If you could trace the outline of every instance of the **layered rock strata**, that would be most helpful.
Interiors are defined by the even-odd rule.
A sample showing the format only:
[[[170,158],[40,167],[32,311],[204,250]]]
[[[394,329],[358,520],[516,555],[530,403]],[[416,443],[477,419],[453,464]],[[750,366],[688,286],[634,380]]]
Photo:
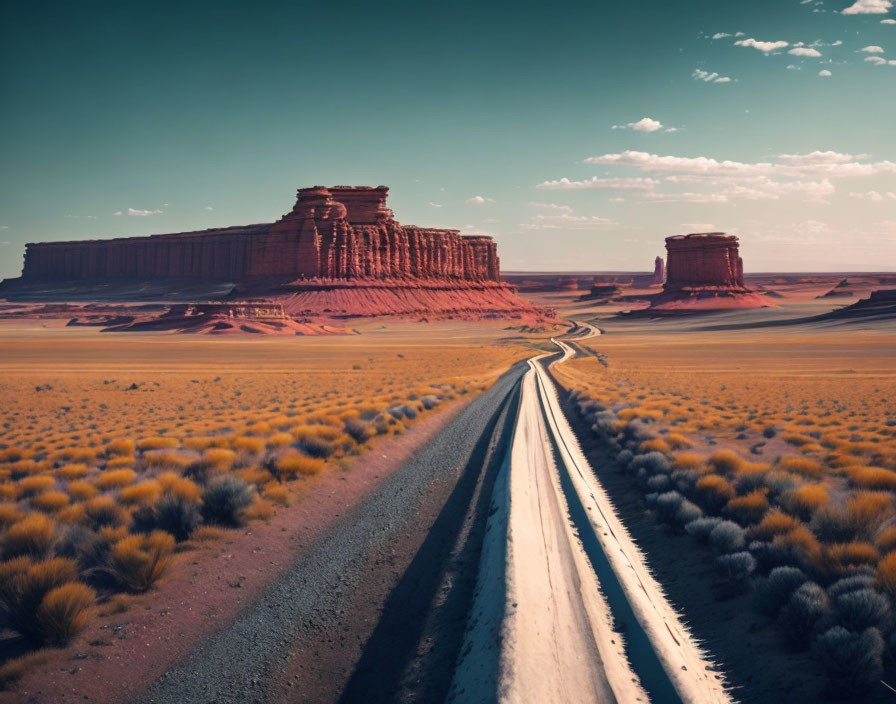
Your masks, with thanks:
[[[499,262],[494,241],[486,236],[461,236],[457,230],[426,228],[400,225],[386,206],[388,187],[336,187],[331,189],[320,187],[300,189],[293,210],[274,223],[144,237],[27,244],[23,279],[92,280],[118,277],[135,279],[188,278],[239,281],[251,277],[290,276],[297,278],[449,278],[476,281],[499,281]]]
[[[167,286],[175,290],[187,282],[231,282],[234,296],[287,296],[289,311],[311,310],[322,315],[338,311],[345,316],[384,313],[504,314],[513,311],[535,314],[535,309],[517,296],[514,288],[501,281],[496,245],[489,236],[462,235],[456,230],[401,225],[387,206],[388,188],[357,186],[299,188],[294,208],[276,222],[193,232],[103,240],[27,244],[23,276],[0,285],[2,295],[15,295],[16,291],[33,296],[43,283],[94,290],[97,284],[122,289],[137,282],[150,287]]]

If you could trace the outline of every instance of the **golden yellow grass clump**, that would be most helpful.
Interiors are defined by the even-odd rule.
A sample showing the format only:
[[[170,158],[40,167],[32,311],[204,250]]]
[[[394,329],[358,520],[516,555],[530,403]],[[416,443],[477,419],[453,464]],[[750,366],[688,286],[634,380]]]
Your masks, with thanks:
[[[531,353],[523,345],[494,343],[493,339],[474,344],[420,342],[411,337],[394,342],[342,339],[193,342],[165,337],[138,342],[130,338],[89,338],[47,346],[39,340],[10,338],[0,364],[0,543],[0,610],[4,623],[37,642],[63,644],[76,635],[94,614],[97,600],[112,603],[122,594],[149,591],[173,567],[177,542],[196,545],[246,521],[267,521],[311,492],[319,478],[335,468],[346,469],[348,458],[362,454],[375,438],[401,434],[432,409],[488,387],[509,365]]]

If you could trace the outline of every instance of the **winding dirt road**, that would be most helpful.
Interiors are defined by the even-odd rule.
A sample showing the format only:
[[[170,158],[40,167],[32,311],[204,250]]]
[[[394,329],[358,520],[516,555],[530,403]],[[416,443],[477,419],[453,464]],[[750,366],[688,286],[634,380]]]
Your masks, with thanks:
[[[722,681],[669,604],[607,498],[561,410],[557,391],[543,363],[547,355],[529,361],[530,368],[521,381],[521,400],[509,456],[497,478],[477,594],[464,650],[456,669],[452,698],[456,701],[695,702],[731,702]],[[567,342],[557,339],[562,354],[550,364],[560,363],[577,353]],[[572,330],[579,341],[597,334],[597,329],[579,324]],[[498,657],[489,659],[488,651],[495,646],[495,635],[501,647]],[[503,595],[493,586],[504,583]],[[503,568],[504,580],[495,578]]]
[[[576,343],[601,333],[592,326],[576,323],[566,338],[553,340],[560,351],[517,365],[463,412],[319,544],[311,549],[235,621],[142,695],[143,702],[529,702],[679,702],[720,704],[732,701],[723,679],[683,625],[612,506],[563,413],[549,367],[582,352]]]

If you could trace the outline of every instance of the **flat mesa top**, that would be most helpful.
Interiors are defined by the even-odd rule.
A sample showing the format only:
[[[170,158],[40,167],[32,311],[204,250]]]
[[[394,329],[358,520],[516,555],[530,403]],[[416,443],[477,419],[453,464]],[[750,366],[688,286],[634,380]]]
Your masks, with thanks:
[[[678,235],[667,237],[665,241],[704,240],[732,241],[737,242],[738,240],[737,236],[727,234],[723,232],[709,232],[707,233],[695,233],[683,235]]]

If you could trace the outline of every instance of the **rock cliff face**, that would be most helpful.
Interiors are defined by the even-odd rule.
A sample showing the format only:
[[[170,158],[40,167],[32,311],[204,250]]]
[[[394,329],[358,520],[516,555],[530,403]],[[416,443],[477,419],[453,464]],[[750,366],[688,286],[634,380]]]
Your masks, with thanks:
[[[738,237],[721,233],[703,233],[670,237],[666,239],[667,255],[667,269],[664,290],[668,291],[689,290],[717,290],[746,291],[743,278],[743,264],[738,252]]]
[[[738,237],[721,233],[700,233],[666,238],[667,253],[665,279],[662,292],[651,298],[650,306],[644,312],[649,314],[657,311],[680,312],[761,307],[770,306],[769,300],[747,288],[744,283],[743,263],[739,255]]]
[[[655,260],[655,267],[651,285],[664,285],[666,277],[664,258],[658,256]]]
[[[499,263],[494,242],[487,236],[461,236],[458,231],[400,225],[386,206],[387,188],[337,186],[331,189],[320,187],[300,189],[293,210],[274,223],[144,237],[32,244],[27,245],[23,278],[63,280],[122,278],[141,279],[188,278],[237,281],[257,277],[279,277],[339,279],[375,278],[452,279],[475,281],[499,281]]]
[[[387,206],[388,188],[357,186],[316,187],[300,189],[293,209],[276,222],[192,232],[117,239],[27,244],[23,277],[1,283],[2,296],[48,300],[46,287],[73,297],[84,291],[102,291],[97,301],[138,287],[179,289],[201,282],[225,284],[231,299],[248,296],[258,299],[283,298],[287,311],[324,317],[342,317],[383,314],[407,314],[443,317],[539,316],[544,313],[517,296],[515,288],[501,281],[496,245],[489,236],[462,236],[459,231],[401,225]]]

